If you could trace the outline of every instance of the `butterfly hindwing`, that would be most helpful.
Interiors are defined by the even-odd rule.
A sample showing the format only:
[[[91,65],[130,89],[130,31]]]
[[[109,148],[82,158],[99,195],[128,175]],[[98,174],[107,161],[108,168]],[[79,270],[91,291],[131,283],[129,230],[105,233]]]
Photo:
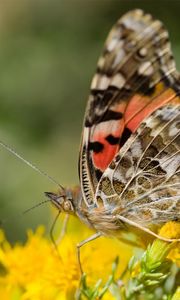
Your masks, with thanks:
[[[179,92],[178,81],[179,76],[176,70],[168,38],[168,34],[161,22],[153,19],[151,15],[147,14],[140,10],[135,10],[126,14],[117,22],[108,35],[102,55],[98,61],[96,74],[93,78],[85,116],[79,163],[81,186],[85,205],[88,206],[95,203],[95,195],[97,187],[102,175],[121,148],[126,142],[133,132],[135,132],[145,118],[151,115],[154,111],[170,102],[177,102],[176,94]]]
[[[132,221],[139,226],[151,229],[155,226],[158,227],[169,221],[180,221],[180,102],[175,105],[168,105],[161,108],[156,111],[142,123],[135,134],[133,134],[111,163],[102,176],[97,188],[96,197],[97,205],[103,204],[112,214],[126,219],[127,223]]]

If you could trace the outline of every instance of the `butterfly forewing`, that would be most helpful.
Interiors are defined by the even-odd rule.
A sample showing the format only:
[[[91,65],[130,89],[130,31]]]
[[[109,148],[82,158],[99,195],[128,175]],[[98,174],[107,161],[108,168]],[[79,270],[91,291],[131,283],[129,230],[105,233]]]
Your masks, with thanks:
[[[153,19],[151,15],[147,14],[140,10],[135,10],[126,14],[117,22],[108,35],[102,55],[98,62],[96,75],[93,78],[85,116],[84,127],[80,155],[80,177],[83,196],[85,207],[92,204],[99,205],[98,199],[103,200],[103,204],[106,208],[107,197],[112,200],[109,208],[117,207],[121,207],[122,203],[128,202],[126,196],[128,192],[130,197],[133,183],[129,184],[127,178],[124,183],[119,177],[122,171],[134,174],[136,165],[128,150],[126,156],[129,155],[128,162],[118,162],[118,166],[112,176],[112,169],[107,167],[116,163],[118,153],[123,156],[121,149],[128,139],[137,129],[143,121],[155,111],[161,107],[170,103],[174,104],[174,111],[179,104],[179,75],[176,69],[170,46],[167,32],[161,22]],[[135,150],[139,150],[135,146],[143,140],[144,136],[140,131],[137,136],[132,146]],[[147,180],[149,183],[149,191],[153,185],[151,176]],[[153,120],[151,126],[155,126],[156,115],[153,115]],[[127,184],[123,197],[119,196]],[[153,144],[158,142],[158,138],[156,138]],[[142,160],[144,160],[147,152],[147,149]],[[104,194],[103,186],[107,187]],[[126,216],[131,217],[134,213],[134,212]],[[164,145],[169,141],[164,140]],[[156,125],[160,127],[160,122]],[[172,121],[171,127],[174,126]],[[151,119],[147,119],[149,123]],[[117,181],[117,185],[113,183]],[[152,199],[155,192],[151,196]],[[139,206],[139,202],[135,206]]]

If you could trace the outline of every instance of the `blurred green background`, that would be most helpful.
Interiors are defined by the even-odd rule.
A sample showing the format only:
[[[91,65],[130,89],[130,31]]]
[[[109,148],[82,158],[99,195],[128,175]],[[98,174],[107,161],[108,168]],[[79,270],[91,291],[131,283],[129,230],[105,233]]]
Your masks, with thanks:
[[[95,70],[97,61],[107,34],[111,27],[123,13],[134,8],[141,8],[152,14],[163,21],[170,33],[173,50],[178,67],[180,64],[180,35],[179,31],[180,23],[179,13],[180,9],[180,1],[157,1],[98,0],[94,1],[86,0],[77,1],[57,0],[0,0],[0,140],[14,147],[18,152],[54,177],[63,185],[74,185],[78,183],[77,169],[78,151],[83,117],[91,79]],[[36,173],[6,151],[0,147],[0,219],[9,239],[13,241],[25,238],[26,228],[34,228],[39,224],[51,225],[52,214],[48,204],[35,209],[25,215],[21,214],[24,210],[44,200],[43,191],[57,189],[50,182]]]

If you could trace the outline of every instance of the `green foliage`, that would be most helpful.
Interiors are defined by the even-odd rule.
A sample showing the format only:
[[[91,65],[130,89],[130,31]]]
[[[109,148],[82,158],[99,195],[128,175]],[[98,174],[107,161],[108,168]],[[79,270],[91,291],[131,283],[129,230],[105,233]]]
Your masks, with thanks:
[[[103,297],[108,291],[114,297],[110,299],[123,300],[176,300],[179,294],[178,290],[176,291],[180,284],[180,268],[171,261],[166,258],[171,248],[170,245],[163,241],[155,240],[153,244],[149,246],[140,259],[132,257],[125,272],[117,280],[117,271],[118,259],[113,263],[112,272],[104,286],[101,286],[101,280],[98,281],[95,286],[91,287],[87,285],[87,279],[85,274],[82,275],[81,285],[77,299],[80,300],[94,300],[103,299]]]
[[[106,283],[102,286],[102,281],[100,278],[97,282],[93,287],[88,286],[87,281],[86,274],[83,274],[81,279],[80,288],[77,293],[77,300],[81,300],[85,299],[90,300],[98,300],[102,299],[106,292],[110,289],[111,289],[112,294],[117,293],[117,284],[115,280],[115,274],[117,270],[118,263],[118,259],[117,257],[112,266],[112,272],[109,277]]]

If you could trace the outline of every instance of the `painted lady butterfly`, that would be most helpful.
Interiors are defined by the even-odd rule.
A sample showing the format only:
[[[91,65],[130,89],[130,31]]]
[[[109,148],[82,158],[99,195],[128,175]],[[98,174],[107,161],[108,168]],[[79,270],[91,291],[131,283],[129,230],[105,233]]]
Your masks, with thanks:
[[[180,221],[180,113],[180,77],[175,65],[169,41],[168,34],[161,22],[153,19],[150,14],[146,14],[141,10],[135,10],[129,12],[119,19],[108,35],[102,55],[98,61],[96,74],[93,78],[85,116],[80,152],[79,163],[80,189],[61,189],[58,194],[46,193],[58,210],[76,215],[89,226],[95,229],[96,234],[79,244],[79,248],[85,243],[102,235],[119,236],[128,231],[138,234],[139,230],[163,239],[157,233],[159,228],[168,221]]]

